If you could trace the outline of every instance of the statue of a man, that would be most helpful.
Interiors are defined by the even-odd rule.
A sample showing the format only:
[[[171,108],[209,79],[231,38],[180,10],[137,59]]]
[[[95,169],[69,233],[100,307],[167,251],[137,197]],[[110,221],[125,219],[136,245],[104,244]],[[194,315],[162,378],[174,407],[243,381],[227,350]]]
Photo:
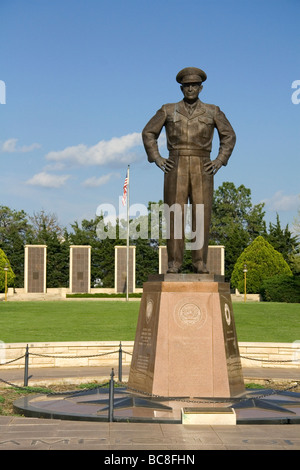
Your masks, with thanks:
[[[192,218],[192,233],[199,233],[199,227],[196,227],[197,219],[197,207],[204,207],[204,214],[202,227],[203,243],[192,250],[192,260],[194,268],[197,273],[209,273],[206,267],[213,195],[213,177],[222,165],[226,165],[235,145],[236,139],[235,132],[223,112],[217,106],[201,102],[198,97],[203,87],[202,83],[207,79],[206,73],[200,69],[189,66],[178,73],[176,79],[180,83],[184,99],[178,103],[166,104],[161,107],[144,128],[142,133],[143,141],[149,162],[155,162],[158,167],[164,171],[164,203],[170,207],[175,205],[180,208],[182,216],[180,221],[182,237],[174,235],[175,229],[174,214],[171,214],[169,238],[167,239],[168,273],[179,273],[182,265],[184,250],[184,207],[190,202]],[[157,142],[163,127],[165,127],[169,156],[168,160],[160,155]],[[213,136],[215,127],[218,132],[220,142],[218,155],[215,160],[210,160]]]

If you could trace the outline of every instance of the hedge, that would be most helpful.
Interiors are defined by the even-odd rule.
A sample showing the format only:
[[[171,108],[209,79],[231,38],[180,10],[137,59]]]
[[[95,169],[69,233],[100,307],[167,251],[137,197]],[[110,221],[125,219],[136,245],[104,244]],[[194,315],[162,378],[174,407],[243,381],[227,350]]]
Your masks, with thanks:
[[[260,293],[262,297],[262,300],[270,302],[279,302],[296,303],[300,303],[300,276],[294,276],[278,275],[271,278],[264,280],[261,288]]]

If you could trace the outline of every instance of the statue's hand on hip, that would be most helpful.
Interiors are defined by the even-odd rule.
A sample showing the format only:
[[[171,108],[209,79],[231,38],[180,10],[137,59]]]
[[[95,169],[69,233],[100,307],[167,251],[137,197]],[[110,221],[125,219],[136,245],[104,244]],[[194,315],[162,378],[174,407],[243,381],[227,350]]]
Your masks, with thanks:
[[[220,160],[216,159],[215,160],[208,162],[204,164],[204,169],[206,173],[211,175],[215,175],[222,165],[222,163]]]
[[[168,173],[173,167],[174,166],[174,162],[172,160],[164,158],[160,156],[155,160],[155,164],[165,173]]]

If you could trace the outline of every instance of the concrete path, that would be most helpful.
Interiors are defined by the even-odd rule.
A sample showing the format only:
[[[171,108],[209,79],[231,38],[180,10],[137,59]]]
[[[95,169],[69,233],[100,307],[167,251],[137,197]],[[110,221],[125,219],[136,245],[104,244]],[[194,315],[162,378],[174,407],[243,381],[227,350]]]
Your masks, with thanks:
[[[103,366],[99,367],[65,367],[49,368],[29,368],[29,379],[28,386],[45,385],[51,383],[58,383],[72,384],[85,383],[91,381],[109,381],[112,368],[112,366]],[[267,368],[263,367],[253,368],[243,368],[243,374],[246,381],[257,380],[300,381],[300,370],[295,368]],[[0,369],[0,379],[10,382],[16,385],[24,385],[24,369]],[[129,366],[123,366],[122,371],[122,381],[128,380]],[[118,380],[118,366],[114,366],[115,380]]]
[[[185,453],[189,455],[198,450],[300,450],[300,425],[248,425],[226,426],[187,426],[179,424],[137,423],[100,423],[57,420],[48,420],[35,418],[13,417],[0,416],[0,450],[104,450],[106,455],[111,455],[108,451],[114,450],[135,451],[141,450],[145,451],[158,450],[169,451],[174,454]],[[147,454],[143,453],[145,459]],[[133,451],[131,455],[136,455]]]

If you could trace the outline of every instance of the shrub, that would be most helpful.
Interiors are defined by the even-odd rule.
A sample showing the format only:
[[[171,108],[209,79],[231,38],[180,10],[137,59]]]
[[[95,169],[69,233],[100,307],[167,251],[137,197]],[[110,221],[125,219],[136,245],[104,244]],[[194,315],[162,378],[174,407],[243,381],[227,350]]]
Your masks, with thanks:
[[[5,273],[4,269],[7,265],[8,269],[7,274],[7,287],[10,287],[14,285],[15,274],[13,272],[8,259],[2,249],[0,249],[0,292],[4,292],[5,290]]]
[[[288,276],[292,276],[292,272],[289,266],[281,254],[274,249],[271,244],[266,241],[263,237],[259,236],[242,252],[235,265],[232,273],[231,282],[232,287],[237,288],[240,292],[244,292],[244,275],[243,271],[245,263],[247,267],[247,282],[246,289],[248,293],[259,293],[264,280],[280,274]]]
[[[263,281],[260,293],[264,301],[275,302],[300,303],[300,276],[294,277],[283,275],[278,275]]]

